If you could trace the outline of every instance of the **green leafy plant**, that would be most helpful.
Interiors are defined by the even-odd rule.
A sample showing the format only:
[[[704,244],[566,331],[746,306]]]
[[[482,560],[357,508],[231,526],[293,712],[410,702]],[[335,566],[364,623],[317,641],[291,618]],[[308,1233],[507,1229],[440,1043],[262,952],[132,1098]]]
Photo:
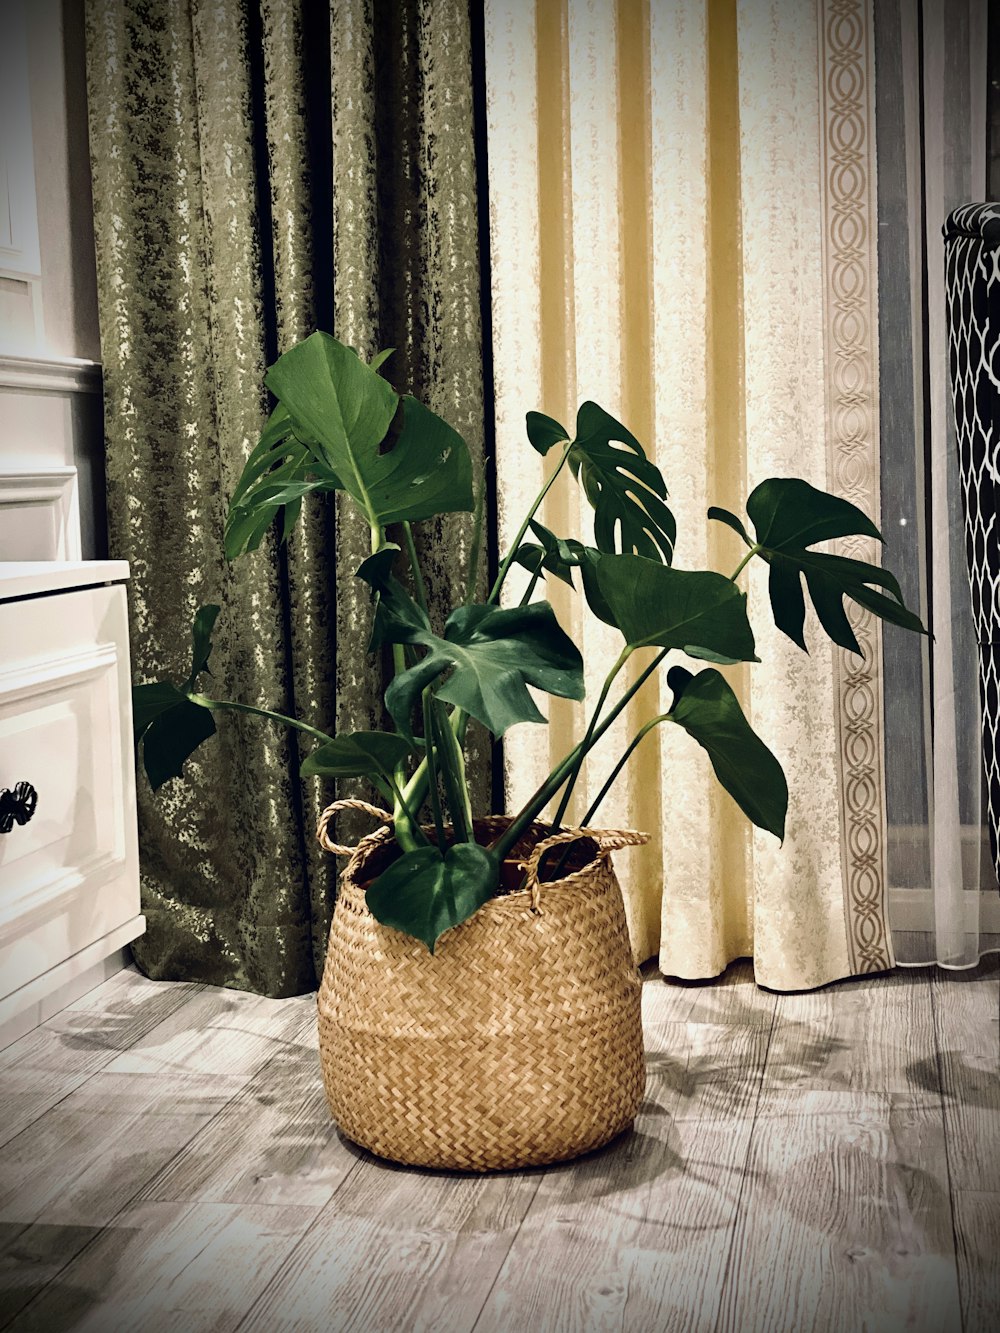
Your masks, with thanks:
[[[186,761],[215,731],[214,713],[231,710],[254,714],[298,730],[319,743],[300,766],[303,776],[367,779],[391,806],[398,856],[370,885],[367,902],[376,918],[435,947],[437,940],[498,892],[501,863],[552,801],[552,824],[561,825],[584,760],[647,680],[674,651],[710,664],[696,673],[677,663],[667,670],[672,706],[640,726],[582,819],[587,826],[638,744],[658,725],[677,725],[707,752],[719,782],[754,824],[783,839],[789,794],[781,764],[750,726],[719,665],[759,661],[739,575],[754,557],[768,563],[771,611],[777,628],[805,650],[805,585],[822,629],[843,648],[860,651],[843,604],[846,597],[877,618],[923,633],[890,571],[814,548],[821,542],[857,534],[882,540],[877,528],[860,509],[797,478],[767,478],[746,503],[753,539],[738,515],[713,507],[708,516],[735,530],[749,550],[732,575],[673,567],[676,526],[662,475],[630,432],[593,401],[581,405],[573,436],[553,418],[531,411],[526,422],[529,443],[542,455],[559,454],[546,482],[535,497],[484,601],[474,600],[483,520],[483,489],[475,487],[469,449],[456,431],[412,397],[397,395],[379,370],[389,352],[369,364],[327,334],[316,333],[283,354],[266,376],[277,404],[232,496],[223,542],[230,560],[256,548],[277,519],[283,540],[296,525],[303,497],[313,491],[345,491],[370,524],[372,554],[357,571],[375,602],[370,652],[390,648],[395,672],[384,697],[395,730],[331,735],[296,719],[203,693],[218,607],[202,607],[194,621],[191,672],[184,683],[147,683],[134,689],[135,737],[152,787],[181,776]],[[582,590],[592,613],[620,633],[622,641],[581,736],[499,835],[481,846],[465,772],[464,747],[470,718],[498,739],[514,724],[546,722],[528,687],[559,698],[584,699],[583,660],[546,600],[533,600],[539,582],[550,576]],[[433,622],[411,525],[453,511],[475,513],[475,539],[464,601],[440,625]],[[579,482],[594,511],[593,544],[552,533],[537,518],[545,496],[563,472]],[[519,606],[500,605],[506,579],[515,563],[531,574]],[[656,649],[651,661],[623,688],[618,683],[627,661],[638,649]]]

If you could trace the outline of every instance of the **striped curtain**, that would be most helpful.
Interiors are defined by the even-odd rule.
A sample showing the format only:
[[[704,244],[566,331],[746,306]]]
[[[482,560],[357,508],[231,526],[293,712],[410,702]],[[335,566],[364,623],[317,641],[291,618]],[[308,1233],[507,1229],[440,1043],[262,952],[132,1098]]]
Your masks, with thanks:
[[[524,440],[523,412],[538,408],[571,425],[579,402],[592,397],[627,424],[663,469],[679,524],[678,564],[731,572],[741,556],[732,534],[704,517],[712,502],[736,509],[754,485],[770,475],[799,475],[878,514],[878,455],[872,14],[865,0],[486,0],[487,92],[499,520],[503,545],[542,479],[544,466]],[[893,965],[885,913],[885,838],[878,631],[863,614],[855,622],[865,661],[832,649],[813,625],[809,656],[792,647],[771,625],[763,569],[750,577],[751,610],[763,665],[727,669],[749,717],[784,764],[792,795],[785,844],[753,830],[714,781],[706,757],[671,727],[651,734],[600,815],[601,824],[652,830],[651,845],[621,860],[634,951],[681,978],[713,977],[735,957],[752,954],[760,983],[792,990]],[[506,739],[506,776],[511,800],[524,796],[582,723],[580,706],[553,700],[549,728],[519,728]],[[568,589],[549,587],[549,596],[585,651],[591,697],[619,649],[610,630],[588,618]],[[670,704],[666,685],[653,683],[589,762],[581,799],[587,803],[640,723]],[[566,487],[553,495],[543,521],[562,535],[589,536],[587,503]],[[860,541],[844,552],[878,558]]]

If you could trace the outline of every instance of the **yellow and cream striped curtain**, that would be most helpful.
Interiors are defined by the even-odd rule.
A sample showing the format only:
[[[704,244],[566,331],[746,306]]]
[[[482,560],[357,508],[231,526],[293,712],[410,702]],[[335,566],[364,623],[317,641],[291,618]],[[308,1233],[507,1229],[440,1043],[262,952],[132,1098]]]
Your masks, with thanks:
[[[874,130],[870,0],[485,0],[494,365],[501,548],[510,538],[546,467],[524,438],[524,410],[541,409],[571,427],[580,401],[591,397],[626,423],[665,472],[679,526],[678,565],[731,572],[741,557],[734,534],[704,517],[712,502],[738,509],[752,486],[770,475],[799,475],[878,514]],[[792,990],[894,965],[884,911],[884,815],[878,634],[865,616],[855,623],[865,661],[832,649],[814,624],[810,656],[797,650],[770,622],[764,568],[750,573],[751,608],[762,665],[727,669],[753,724],[784,764],[792,796],[785,845],[753,829],[714,780],[706,756],[674,727],[652,732],[600,812],[599,825],[652,830],[650,847],[621,856],[621,875],[636,954],[683,978],[713,977],[737,956],[753,955],[759,983]],[[556,699],[548,728],[520,727],[505,738],[508,800],[524,798],[580,725],[581,707]],[[612,631],[585,614],[579,596],[551,583],[547,593],[585,651],[590,698],[620,648]],[[591,762],[574,812],[578,819],[640,723],[670,705],[667,684],[653,682]],[[590,536],[590,510],[572,487],[554,488],[543,521],[562,535]],[[878,557],[859,544],[844,553]]]

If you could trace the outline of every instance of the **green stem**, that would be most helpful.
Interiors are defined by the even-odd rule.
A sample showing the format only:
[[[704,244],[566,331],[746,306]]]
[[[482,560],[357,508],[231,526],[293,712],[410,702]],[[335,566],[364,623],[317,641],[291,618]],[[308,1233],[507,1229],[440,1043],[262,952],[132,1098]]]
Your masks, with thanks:
[[[465,842],[474,842],[473,817],[467,784],[463,751],[453,727],[454,715],[450,719],[440,701],[435,700],[433,704],[433,718],[439,755],[442,761],[441,774],[449,809],[451,814],[456,841]]]
[[[759,551],[761,549],[759,545],[754,544],[740,562],[734,571],[729,577],[731,581],[735,582],[742,570]]]
[[[435,757],[434,734],[432,720],[432,693],[428,686],[422,694],[425,756],[427,766],[430,803],[439,847],[444,851],[445,843],[444,823],[438,787],[438,776]]]
[[[468,605],[474,602],[483,542],[486,478],[485,474],[486,464],[484,459],[484,468],[475,502],[472,535],[467,570],[465,604]]]
[[[394,799],[394,808],[393,821],[396,840],[402,852],[414,851],[420,845],[429,845],[429,840],[407,802],[397,780],[393,777],[387,775]]]
[[[530,602],[532,595],[541,575],[541,565],[533,574],[519,604],[521,607],[525,606]]]
[[[498,859],[503,859],[530,824],[557,792],[580,756],[585,752],[581,741],[556,767],[525,804],[499,839],[491,846]],[[593,733],[590,748],[600,740],[644,683],[658,669],[670,650],[663,649],[640,675]]]
[[[213,700],[199,693],[188,693],[187,697],[191,702],[211,710],[235,711],[264,717],[305,733],[325,743],[332,743],[334,738],[313,727],[285,715],[265,709],[230,701]]]
[[[529,525],[565,464],[572,448],[572,442],[567,442],[566,447],[557,466],[536,497],[519,529],[501,566],[496,579],[487,599],[488,604],[497,601],[504,582]]]
[[[404,545],[412,572],[417,601],[422,610],[427,614],[428,608],[428,602],[426,588],[420,567],[410,522],[404,521],[402,525]]]
[[[560,827],[571,798],[573,789],[579,777],[585,755],[592,744],[595,730],[614,681],[631,655],[633,649],[626,645],[606,677],[580,748],[580,754],[574,767],[571,772],[553,820],[553,825],[556,830]]]
[[[587,827],[614,783],[634,751],[648,733],[660,723],[672,720],[669,714],[661,714],[647,722],[640,730],[627,748],[582,819],[581,826]]]

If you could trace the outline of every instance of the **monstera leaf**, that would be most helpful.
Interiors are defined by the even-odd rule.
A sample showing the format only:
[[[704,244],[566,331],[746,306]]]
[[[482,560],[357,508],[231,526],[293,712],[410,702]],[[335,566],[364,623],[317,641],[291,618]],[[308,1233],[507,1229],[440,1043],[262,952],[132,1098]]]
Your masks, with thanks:
[[[674,666],[668,673],[668,683],[674,692],[674,701],[668,717],[686,731],[707,751],[717,778],[752,822],[783,840],[788,800],[787,784],[780,763],[750,727],[733,691],[717,670],[707,669],[694,675],[682,667]]]
[[[522,543],[515,554],[515,563],[519,564],[533,574],[541,572],[550,573],[574,588],[573,569],[579,566],[586,547],[576,540],[559,538],[547,528],[533,519],[529,525],[532,532],[538,539],[538,543]]]
[[[428,617],[374,556],[357,571],[379,595],[374,634],[375,643],[392,642],[427,648],[427,655],[414,666],[396,676],[386,692],[386,704],[400,732],[412,742],[411,715],[424,688],[450,672],[435,694],[440,701],[457,705],[499,737],[515,722],[545,722],[527,689],[528,684],[554,695],[580,700],[584,697],[583,666],[579,651],[558,624],[551,606],[545,600],[509,610],[478,603],[457,608],[447,619],[443,638],[434,633]]]
[[[474,843],[458,843],[443,854],[434,846],[419,848],[399,858],[371,884],[366,893],[367,906],[379,922],[423,941],[432,953],[441,934],[471,917],[493,895],[498,881],[498,863],[488,850]]]
[[[269,371],[265,381],[288,414],[296,437],[316,442],[326,468],[339,480],[339,486],[349,493],[374,529],[396,522],[425,519],[443,513],[473,509],[471,458],[463,438],[445,422],[409,395],[402,399],[402,417],[398,435],[390,449],[380,451],[401,402],[388,383],[352,351],[327,334],[317,332],[287,351]]]
[[[723,508],[712,507],[708,517],[726,523],[769,563],[769,593],[775,625],[797,645],[807,651],[804,635],[805,602],[802,586],[803,575],[821,625],[832,640],[845,649],[862,654],[842,602],[846,596],[884,620],[917,632],[927,633],[918,617],[905,607],[898,581],[888,570],[866,562],[807,549],[821,541],[855,535],[883,540],[879,530],[859,508],[840,498],[817,489],[801,479],[770,478],[754,489],[747,502],[747,512],[754,526],[756,540],[752,542],[739,518]]]
[[[619,422],[596,403],[587,400],[577,414],[576,435],[569,450],[568,463],[595,511],[595,543],[601,552],[633,553],[670,564],[676,539],[676,522],[665,502],[668,493],[659,469],[651,462],[634,436]],[[544,456],[555,444],[569,439],[568,431],[553,419],[532,411],[527,418],[529,441]]]
[[[208,604],[197,612],[192,629],[192,671],[182,688],[165,681],[133,687],[132,693],[134,738],[136,746],[142,745],[144,768],[154,791],[171,778],[181,776],[184,763],[198,746],[216,732],[215,722],[210,710],[192,701],[188,696],[195,689],[199,676],[207,671],[211,648],[211,635],[220,607]]]
[[[301,775],[334,778],[365,777],[386,784],[392,777],[397,767],[406,760],[412,751],[411,745],[399,734],[362,731],[337,736],[332,742],[320,746],[305,759],[300,768]]]
[[[690,572],[677,570],[640,556],[601,554],[590,549],[583,560],[582,568],[588,601],[595,614],[618,629],[632,649],[650,645],[683,650],[690,656],[717,662],[756,661],[754,638],[746,613],[746,596],[731,580],[712,572]]]
[[[315,446],[306,443],[295,434],[286,409],[280,403],[271,415],[259,442],[248,459],[235,492],[231,499],[224,532],[224,548],[227,559],[233,560],[243,553],[257,548],[278,512],[284,511],[282,540],[286,540],[298,519],[303,496],[316,489],[341,489],[339,480]]]

